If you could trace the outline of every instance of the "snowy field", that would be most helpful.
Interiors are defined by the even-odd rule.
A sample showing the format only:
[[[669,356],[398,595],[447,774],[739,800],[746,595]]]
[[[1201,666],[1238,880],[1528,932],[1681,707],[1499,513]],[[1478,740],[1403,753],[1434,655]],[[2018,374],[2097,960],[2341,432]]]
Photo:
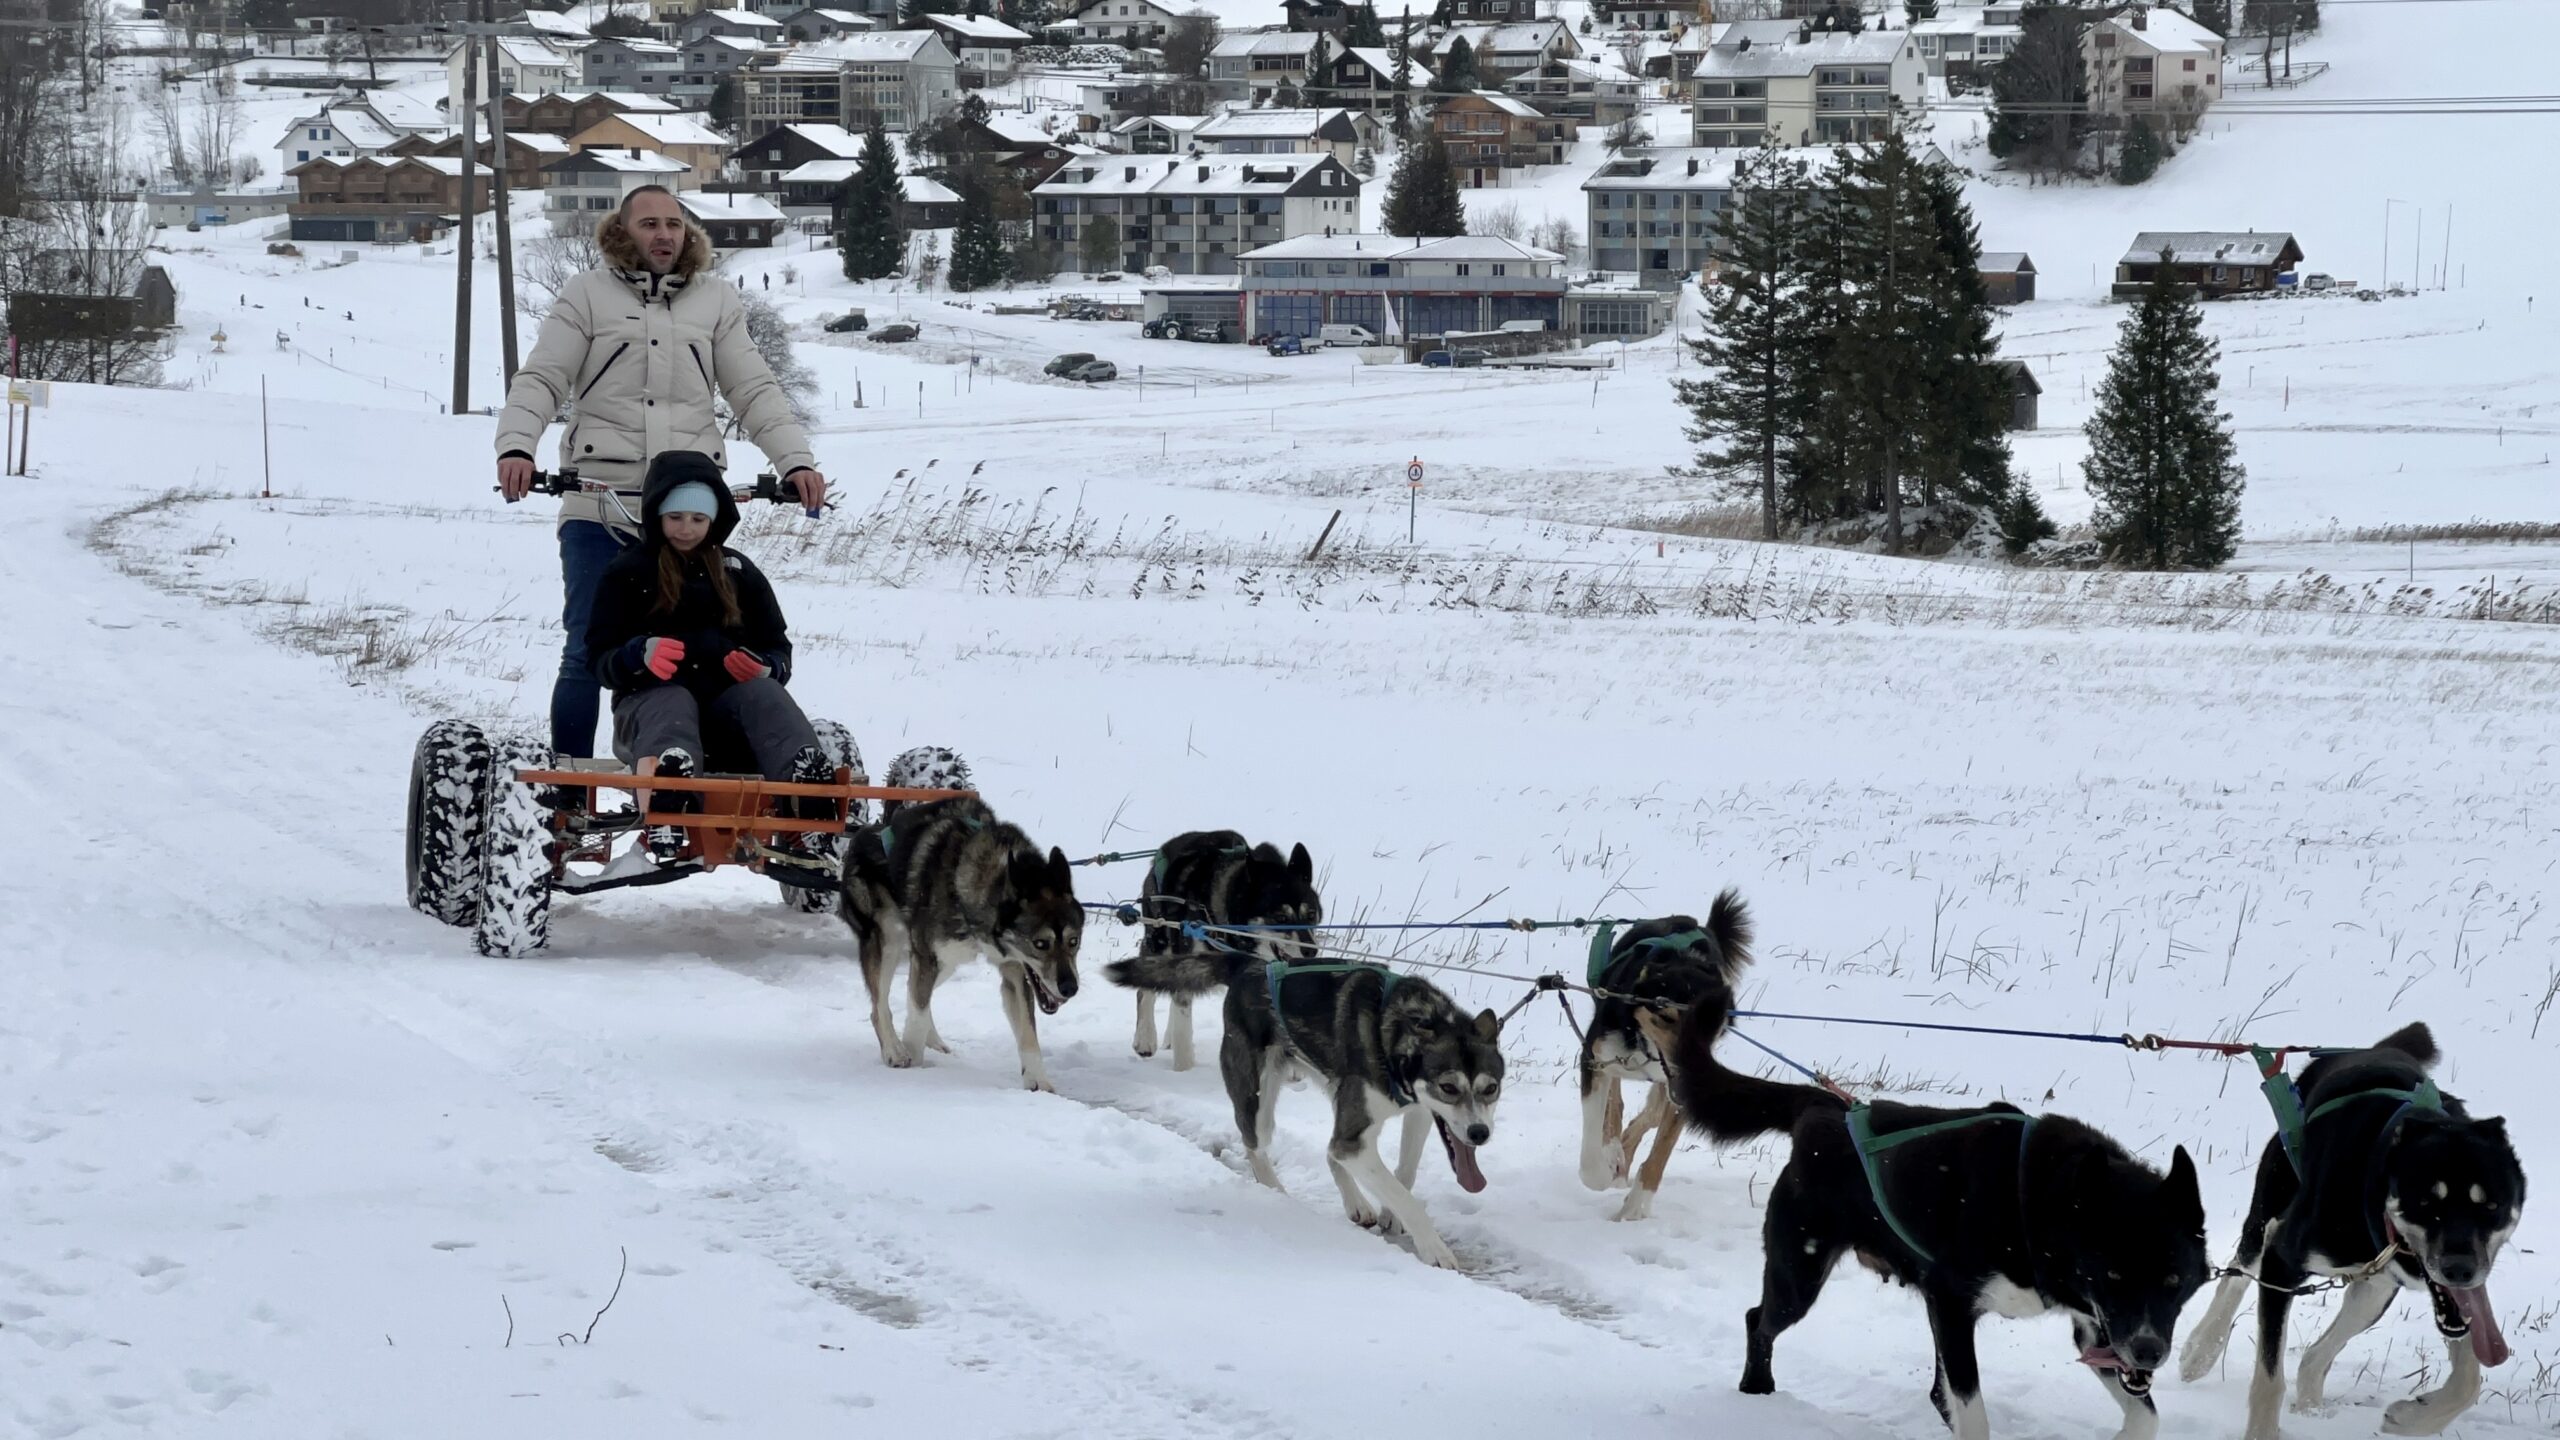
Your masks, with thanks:
[[[1126,999],[1099,978],[1130,932],[1088,930],[1082,994],[1043,1027],[1057,1096],[1023,1094],[988,972],[954,978],[938,1013],[957,1053],[917,1072],[880,1067],[845,932],[736,874],[562,904],[545,957],[494,962],[401,904],[400,819],[411,743],[433,715],[537,724],[556,659],[556,568],[547,506],[496,503],[485,418],[449,418],[451,259],[396,251],[270,259],[260,231],[167,235],[184,328],[164,393],[55,387],[0,572],[21,655],[1,702],[0,792],[22,818],[1,842],[0,1435],[419,1437],[743,1434],[1937,1436],[1920,1307],[1850,1266],[1778,1354],[1779,1397],[1734,1394],[1776,1147],[1683,1148],[1648,1222],[1577,1183],[1571,1033],[1548,1001],[1506,1033],[1512,1083],[1474,1196],[1429,1160],[1419,1191],[1467,1268],[1440,1274],[1344,1221],[1322,1170],[1323,1102],[1283,1098],[1280,1196],[1246,1177],[1217,1075],[1133,1058]],[[998,812],[1078,856],[1218,826],[1311,847],[1337,920],[1666,913],[1739,886],[1763,935],[1746,1004],[2073,1031],[2343,1044],[2424,1018],[2446,1046],[2445,1086],[2509,1122],[2530,1171],[2560,1157],[2560,1120],[2531,1102],[2560,1037],[2560,922],[2543,902],[2560,828],[2560,629],[2469,617],[2551,582],[2552,545],[2356,541],[2359,530],[2553,518],[2560,321],[2524,269],[2411,298],[2212,307],[2250,487],[2237,577],[2063,576],[1686,538],[1629,526],[1694,507],[1666,339],[1593,376],[1433,372],[1166,342],[836,281],[828,254],[771,252],[728,267],[802,323],[836,513],[754,515],[738,542],[772,573],[803,645],[795,692],[881,760],[926,740],[960,746]],[[2202,1164],[2214,1251],[2231,1248],[2268,1118],[2245,1067],[2105,1047],[1767,1023],[1753,1034],[1862,1088],[2071,1113],[2158,1163],[2184,1143]],[[2516,1356],[2454,1435],[2514,1440],[2560,1429],[2560,1255],[2531,1212],[2491,1285]],[[2009,324],[2048,392],[2019,460],[2076,519],[2078,425],[2118,320],[2063,280]],[[2117,1416],[2051,1321],[1984,1323],[1985,1390],[2001,1436],[2097,1437]],[[2444,1365],[2424,1308],[2406,1299],[2342,1360],[2329,1414],[2286,1418],[2296,1440],[2360,1438]],[[1519,975],[1581,967],[1566,933],[1401,949],[1469,1003],[1508,1007]],[[1980,191],[1989,243],[2122,245],[2111,191]],[[2161,223],[2313,225],[2213,208],[2238,182],[2204,165],[2235,128],[2136,193]],[[2164,1436],[2235,1434],[2246,1380],[2239,1360],[2197,1386],[2161,1377]],[[815,332],[849,302],[924,326],[906,348]],[[1071,349],[1115,359],[1128,379],[1092,389],[1038,376]],[[2327,157],[2329,187],[2406,139],[2360,120],[2359,149]],[[499,399],[486,266],[472,405]],[[1089,899],[1134,894],[1127,866],[1077,872]],[[2477,253],[2536,254],[2484,213]],[[1410,547],[1402,464],[1429,467]],[[2393,12],[2339,7],[2332,47]],[[2296,1345],[2330,1313],[2325,1296],[2297,1308]],[[2533,88],[2491,71],[2446,94]],[[1301,558],[1337,508],[1326,561]]]

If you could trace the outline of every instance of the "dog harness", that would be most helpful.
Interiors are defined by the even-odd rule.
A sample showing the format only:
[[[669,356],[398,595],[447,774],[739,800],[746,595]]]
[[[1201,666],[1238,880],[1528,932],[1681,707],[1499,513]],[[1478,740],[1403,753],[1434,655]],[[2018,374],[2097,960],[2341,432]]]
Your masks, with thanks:
[[[1916,1140],[1994,1122],[2021,1121],[2020,1182],[2022,1215],[2024,1210],[2024,1159],[2027,1136],[2031,1134],[2035,1118],[2017,1111],[1991,1111],[1879,1134],[1872,1129],[1871,1106],[1864,1101],[1852,1105],[1847,1112],[1847,1124],[1877,1211],[1894,1235],[1927,1266],[1935,1266],[1935,1257],[1899,1219],[1885,1194],[1878,1159],[1887,1151]]]
[[[1273,957],[1264,963],[1270,1003],[1285,1040],[1286,1024],[1281,1018],[1280,998],[1282,982],[1291,976],[1315,974],[1348,974],[1373,971],[1382,979],[1382,1004],[1404,977],[1378,964],[1351,962],[1323,962],[1296,964]],[[1390,1099],[1400,1106],[1416,1104],[1416,1097],[1405,1083],[1390,1071],[1387,1075]]]
[[[1612,959],[1614,922],[1603,921],[1595,932],[1589,951],[1586,974],[1587,985],[1594,988],[1600,987],[1603,975]],[[1698,928],[1650,938],[1637,943],[1634,949],[1638,951],[1656,948],[1685,949],[1705,938],[1705,932]]]

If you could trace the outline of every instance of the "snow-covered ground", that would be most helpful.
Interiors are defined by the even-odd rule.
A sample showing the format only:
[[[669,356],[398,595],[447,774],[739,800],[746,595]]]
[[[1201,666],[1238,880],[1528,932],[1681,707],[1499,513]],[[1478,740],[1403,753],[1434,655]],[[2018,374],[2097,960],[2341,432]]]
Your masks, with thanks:
[[[434,714],[535,723],[556,658],[556,566],[545,508],[495,502],[485,417],[449,417],[451,258],[397,250],[269,258],[261,230],[166,236],[183,312],[171,392],[55,388],[11,500],[0,593],[20,654],[1,702],[0,792],[19,818],[0,842],[0,1435],[944,1434],[1935,1436],[1919,1308],[1851,1267],[1778,1354],[1779,1398],[1734,1395],[1774,1146],[1682,1150],[1651,1220],[1625,1225],[1574,1177],[1573,1039],[1552,1002],[1522,1013],[1482,1195],[1427,1163],[1420,1191],[1467,1267],[1442,1275],[1344,1222],[1321,1169],[1322,1103],[1300,1090],[1281,1105],[1283,1196],[1245,1177],[1214,1067],[1179,1075],[1128,1054],[1129,1006],[1098,975],[1128,932],[1089,930],[1083,994],[1043,1028],[1058,1096],[1022,1094],[989,977],[963,973],[939,1012],[957,1053],[920,1072],[879,1066],[843,930],[734,875],[562,905],[548,956],[497,962],[400,904],[400,819],[411,742]],[[925,327],[905,348],[807,332],[820,454],[845,503],[822,521],[760,513],[739,542],[772,571],[804,645],[796,692],[881,758],[927,739],[963,747],[998,812],[1079,855],[1218,825],[1312,848],[1337,919],[1660,913],[1741,887],[1764,936],[1748,997],[1765,1008],[2087,1031],[2350,1044],[2425,1018],[2447,1045],[2446,1087],[2509,1121],[2530,1170],[2560,1156],[2560,1122],[2532,1102],[2560,1029],[2560,930],[2544,901],[2560,805],[2551,736],[2560,631],[2463,617],[2462,587],[2544,582],[2551,546],[2353,542],[2357,528],[2551,517],[2555,319],[2506,280],[2396,300],[2212,307],[2250,483],[2238,577],[2063,577],[1685,538],[1621,526],[1691,508],[1667,339],[1594,376],[1424,371],[1166,342],[835,280],[829,254],[765,252],[727,268],[804,323],[854,302]],[[2203,1163],[2214,1248],[2231,1246],[2268,1118],[2243,1069],[2109,1048],[1769,1023],[1754,1034],[1857,1085],[1913,1096],[2001,1097],[2090,1119],[2156,1162],[2183,1142]],[[2456,1435],[2507,1440],[2560,1427],[2560,1259],[2533,1212],[2491,1286],[2518,1354]],[[2048,387],[2020,461],[2077,514],[2076,427],[2120,313],[2056,286],[2009,329]],[[1983,1327],[1996,1433],[2082,1438],[2117,1421],[2053,1320]],[[2424,1308],[2406,1302],[2344,1357],[2328,1415],[2287,1418],[2296,1440],[2359,1438],[2443,1366]],[[2228,1436],[2242,1411],[2238,1361],[2198,1386],[2162,1381],[2164,1435]],[[1402,950],[1503,975],[1579,968],[1575,935]],[[483,265],[471,404],[498,399],[492,273]],[[1061,350],[1101,353],[1130,378],[1090,389],[1037,374]],[[2200,201],[2206,146],[2138,193],[2159,209]],[[1507,1007],[1524,987],[1491,974],[1431,972],[1468,1002]],[[2101,193],[2017,189],[1984,200],[2066,218]],[[1077,872],[1090,898],[1133,893],[1125,867]],[[1410,547],[1403,463],[1429,467]],[[2330,45],[2390,11],[2337,6]],[[1338,508],[1327,563],[1299,558]]]

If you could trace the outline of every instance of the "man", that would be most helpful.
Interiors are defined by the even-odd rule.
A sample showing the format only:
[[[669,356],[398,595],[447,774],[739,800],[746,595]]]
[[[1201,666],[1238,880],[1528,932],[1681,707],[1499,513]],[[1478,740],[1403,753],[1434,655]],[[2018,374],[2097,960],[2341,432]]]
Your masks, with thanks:
[[[510,504],[529,493],[535,472],[534,447],[555,415],[571,412],[559,449],[560,464],[611,489],[564,496],[558,533],[564,585],[564,646],[552,699],[552,743],[561,757],[591,757],[599,714],[598,684],[583,642],[604,568],[637,536],[646,473],[653,458],[664,451],[700,451],[726,470],[725,443],[712,405],[722,395],[758,449],[813,510],[823,503],[826,488],[801,425],[749,336],[743,303],[735,287],[703,282],[714,256],[707,235],[689,223],[669,190],[650,184],[634,190],[596,232],[604,263],[575,276],[557,297],[528,359],[513,381],[496,433],[498,485]]]

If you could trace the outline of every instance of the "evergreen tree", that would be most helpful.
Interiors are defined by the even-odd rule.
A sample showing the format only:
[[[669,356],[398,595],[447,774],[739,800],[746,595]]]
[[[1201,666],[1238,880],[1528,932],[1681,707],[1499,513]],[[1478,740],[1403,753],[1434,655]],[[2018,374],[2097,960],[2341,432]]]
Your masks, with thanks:
[[[2229,37],[2232,32],[2232,0],[2193,0],[2191,18],[2220,36]]]
[[[1911,22],[1932,19],[1937,16],[1939,7],[1938,0],[1904,0],[1906,22]]]
[[[2012,400],[2006,375],[1997,366],[1996,318],[1981,271],[1979,235],[1957,172],[1944,164],[1923,164],[1921,173],[1940,260],[1930,273],[1932,287],[1924,321],[1930,404],[1919,414],[1913,471],[1921,480],[1923,502],[1934,506],[1943,495],[1972,504],[1994,504],[2009,490],[2011,453],[2006,434]]]
[[[1472,46],[1463,35],[1452,42],[1442,62],[1432,89],[1444,93],[1467,93],[1480,87],[1480,80]]]
[[[738,84],[734,76],[724,76],[716,82],[707,102],[707,115],[714,125],[727,130],[733,130],[737,122],[739,101]]]
[[[925,28],[928,16],[957,14],[960,9],[959,0],[899,0],[900,28],[911,29]]]
[[[1116,219],[1108,215],[1094,215],[1085,220],[1079,235],[1079,257],[1083,271],[1088,275],[1102,273],[1119,268],[1122,249],[1122,235]]]
[[[903,262],[908,241],[903,221],[903,193],[897,158],[876,115],[867,131],[855,172],[843,185],[837,205],[837,241],[845,277],[856,280],[876,279],[896,273]]]
[[[1008,258],[999,227],[993,192],[982,176],[966,173],[958,176],[961,204],[949,265],[949,288],[959,292],[975,291],[1002,283],[1008,273]]]
[[[2021,479],[2014,482],[1995,508],[1993,514],[2006,552],[2013,556],[2022,554],[2039,542],[2053,538],[2059,529],[2044,510],[2032,486]]]
[[[1374,4],[1365,2],[1349,10],[1343,44],[1350,47],[1383,48],[1387,42],[1382,23]]]
[[[2136,115],[2133,119],[2119,154],[2115,177],[2119,183],[2128,186],[2141,184],[2156,174],[2162,162],[2164,146],[2146,116]]]
[[[1847,282],[1835,307],[1829,381],[1831,422],[1840,441],[1865,479],[1862,509],[1883,511],[1887,553],[1902,553],[1905,480],[1928,464],[1923,449],[1941,423],[1932,408],[1946,402],[1933,389],[1949,372],[1933,313],[1951,289],[1925,167],[1898,126],[1884,140],[1857,147],[1842,162],[1829,200],[1842,214]]]
[[[1737,168],[1732,196],[1718,217],[1719,283],[1707,290],[1705,326],[1688,344],[1705,378],[1676,383],[1679,399],[1692,413],[1687,435],[1701,446],[1697,463],[1740,493],[1758,492],[1765,539],[1778,538],[1781,512],[1780,473],[1812,411],[1818,372],[1798,241],[1805,224],[1811,174],[1803,161],[1766,142],[1757,154]]]
[[[2034,0],[2020,12],[2021,36],[2009,55],[1991,69],[1993,108],[1986,144],[1996,158],[2022,157],[2033,167],[2056,171],[2071,163],[2088,133],[2087,72],[2081,48],[2082,21],[2078,10],[2044,0]]]
[[[1411,47],[1413,23],[1409,6],[1403,13],[1402,25],[1395,49],[1396,63],[1391,79],[1394,91],[1394,105],[1391,128],[1400,141],[1407,138],[1411,131],[1411,108],[1412,72]]]
[[[2083,472],[2095,504],[2094,525],[2105,554],[2116,563],[2139,569],[2212,568],[2230,559],[2236,546],[2244,477],[2226,415],[2216,404],[2218,345],[2203,333],[2201,307],[2193,294],[2176,282],[2170,254],[2164,252],[2154,278],[2123,326],[2093,413],[2083,429],[2091,448]]]
[[[1436,132],[1426,127],[1413,141],[1402,147],[1384,204],[1383,219],[1388,233],[1407,237],[1444,237],[1468,234],[1463,204],[1451,156]]]

